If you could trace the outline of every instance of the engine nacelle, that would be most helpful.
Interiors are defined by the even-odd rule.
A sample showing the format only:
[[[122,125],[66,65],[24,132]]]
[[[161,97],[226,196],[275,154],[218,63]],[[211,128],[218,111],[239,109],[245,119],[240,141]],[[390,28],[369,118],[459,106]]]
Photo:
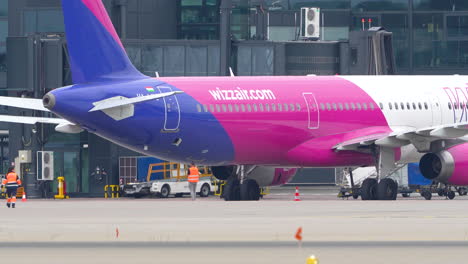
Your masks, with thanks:
[[[419,165],[420,170],[423,176],[428,179],[447,184],[462,185],[468,185],[468,144],[461,144],[440,152],[434,153],[426,153],[421,159]]]
[[[247,173],[246,178],[256,180],[260,187],[269,186],[273,186],[285,184],[291,180],[293,176],[297,173],[298,169],[294,168],[281,168],[266,166],[255,166],[251,171],[247,165],[244,171]],[[231,175],[235,175],[237,171],[237,166],[221,166],[217,167],[212,167],[212,171],[215,177],[220,180],[227,180]]]

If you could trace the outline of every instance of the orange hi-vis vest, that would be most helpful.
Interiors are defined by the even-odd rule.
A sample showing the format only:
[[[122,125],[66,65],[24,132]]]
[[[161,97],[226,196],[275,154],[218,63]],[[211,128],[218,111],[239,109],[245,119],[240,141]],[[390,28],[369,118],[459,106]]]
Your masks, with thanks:
[[[194,166],[195,167],[190,167],[189,170],[188,181],[191,182],[198,182],[199,180],[199,172],[198,168]]]
[[[18,185],[21,185],[21,181],[16,173],[12,172],[11,172],[7,174],[5,179],[2,182],[2,184],[7,186],[8,187],[18,187]]]

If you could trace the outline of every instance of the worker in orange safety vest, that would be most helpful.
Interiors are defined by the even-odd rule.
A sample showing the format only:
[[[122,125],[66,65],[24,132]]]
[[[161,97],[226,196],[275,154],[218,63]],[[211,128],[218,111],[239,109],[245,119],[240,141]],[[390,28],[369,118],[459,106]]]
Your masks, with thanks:
[[[15,205],[17,192],[18,186],[19,188],[22,183],[18,176],[15,172],[15,168],[14,167],[10,167],[7,174],[5,179],[2,181],[2,185],[5,185],[6,187],[7,203],[7,207],[15,208]]]
[[[192,161],[190,169],[189,170],[188,180],[189,188],[192,200],[195,200],[196,198],[196,187],[199,180],[199,176],[200,174],[198,169]]]

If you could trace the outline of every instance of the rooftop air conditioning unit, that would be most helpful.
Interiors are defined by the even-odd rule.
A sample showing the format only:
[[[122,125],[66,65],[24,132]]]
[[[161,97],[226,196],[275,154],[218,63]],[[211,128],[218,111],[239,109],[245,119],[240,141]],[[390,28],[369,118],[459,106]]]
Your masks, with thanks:
[[[54,152],[50,151],[38,151],[37,154],[37,180],[44,181],[50,181],[54,180]]]
[[[301,37],[306,38],[320,39],[320,20],[321,19],[320,14],[320,8],[304,7],[302,8],[301,9],[301,19],[300,23],[301,27],[300,33],[301,31]]]

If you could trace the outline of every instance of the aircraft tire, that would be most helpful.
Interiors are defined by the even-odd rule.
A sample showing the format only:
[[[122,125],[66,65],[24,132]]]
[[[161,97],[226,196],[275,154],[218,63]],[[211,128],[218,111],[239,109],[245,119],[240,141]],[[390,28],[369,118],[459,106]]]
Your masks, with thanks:
[[[376,200],[376,190],[377,180],[375,179],[369,178],[364,180],[361,186],[361,199],[364,200]]]
[[[260,188],[258,184],[255,180],[251,179],[246,179],[240,187],[240,196],[241,200],[246,201],[258,201],[260,198]]]
[[[224,187],[223,194],[224,200],[227,201],[239,201],[240,199],[240,183],[238,179],[232,178],[230,179],[229,179]]]
[[[380,181],[377,186],[377,196],[378,200],[396,200],[396,198],[398,190],[398,186],[396,182],[392,179],[388,178],[385,178]]]

